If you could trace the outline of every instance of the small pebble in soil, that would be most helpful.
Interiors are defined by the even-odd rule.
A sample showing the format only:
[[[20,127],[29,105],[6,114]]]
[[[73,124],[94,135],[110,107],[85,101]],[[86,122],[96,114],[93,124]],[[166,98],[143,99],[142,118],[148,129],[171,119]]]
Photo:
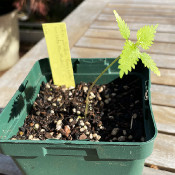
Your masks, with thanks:
[[[56,139],[61,139],[62,135],[60,132],[56,137]]]
[[[21,131],[19,133],[20,137],[21,136],[25,133]]]
[[[118,140],[117,137],[113,137],[112,141],[114,141],[114,142]]]
[[[70,118],[69,121],[71,123],[74,121],[73,118]]]
[[[63,99],[59,97],[57,99],[58,103],[59,102]]]
[[[54,110],[51,110],[50,113],[53,114],[54,114]]]
[[[69,90],[72,90],[76,88],[72,86],[71,86],[70,85]]]
[[[90,99],[91,100],[95,98],[96,97],[93,92],[90,92],[89,100]]]
[[[143,137],[141,137],[141,141],[144,142],[145,140],[145,138]]]
[[[119,130],[119,128],[114,128],[111,133],[111,135],[115,136],[117,134]]]
[[[87,130],[85,134],[88,135],[91,133],[88,131]]]
[[[104,128],[104,126],[100,126],[100,129],[103,130]]]
[[[83,90],[86,94],[88,91],[88,87],[86,85],[84,88],[83,86]]]
[[[136,99],[135,104],[139,103],[139,100],[137,100]]]
[[[117,92],[119,90],[116,88],[114,88],[114,92]]]
[[[45,132],[45,129],[41,129],[40,132]]]
[[[91,133],[89,137],[92,141],[93,138],[93,134]]]
[[[125,141],[125,136],[120,136],[118,139],[119,142],[121,142]]]
[[[23,139],[36,140],[56,139],[69,140],[81,140],[117,142],[144,142],[145,140],[142,103],[141,81],[133,76],[127,76],[121,79],[117,79],[108,84],[102,85],[95,85],[90,93],[89,104],[89,110],[86,118],[84,118],[85,114],[86,98],[88,91],[92,83],[80,83],[75,87],[66,88],[66,86],[62,86],[60,87],[53,85],[52,80],[47,83],[42,82],[40,91],[29,114],[26,118],[23,126],[19,128],[18,134],[14,136],[10,139],[18,139],[25,140]],[[133,121],[131,128],[131,117]]]
[[[52,138],[52,135],[48,132],[46,132],[45,135],[46,138],[48,139]]]
[[[53,97],[49,96],[51,97],[47,97],[49,98],[46,100],[51,101],[52,101]]]
[[[83,127],[86,131],[88,129],[86,125]]]
[[[76,113],[76,109],[74,108],[72,109],[73,113]]]
[[[39,129],[39,124],[35,124],[34,128],[35,126],[35,129]]]
[[[129,140],[132,140],[133,138],[132,134],[131,136],[130,134],[128,137]]]
[[[51,103],[53,104],[51,105],[56,107],[58,105],[55,103]]]
[[[36,114],[37,115],[39,116],[40,115],[40,111],[37,111]]]
[[[127,135],[127,134],[126,130],[123,130],[123,135]]]
[[[50,89],[50,87],[49,83],[46,83],[46,88]]]
[[[108,99],[107,98],[104,102],[107,104],[109,104],[110,100]]]
[[[137,114],[135,112],[135,115],[134,113],[132,117],[135,119],[137,118]]]
[[[122,87],[126,90],[130,88],[126,85]]]
[[[98,91],[100,93],[104,91],[102,90],[104,90],[102,86],[101,86]]]
[[[33,135],[29,135],[28,139],[31,140],[33,139]]]
[[[79,111],[77,111],[77,115],[80,115],[82,113]]]
[[[99,136],[98,134],[96,137],[97,140],[100,140],[101,138],[100,134]]]
[[[67,138],[71,132],[69,125],[65,125],[64,128],[65,134]]]
[[[111,120],[114,120],[114,116],[109,116],[110,121]]]
[[[85,128],[80,128],[80,132],[84,132],[85,130]]]
[[[114,93],[110,94],[114,97],[116,96],[116,93]]]
[[[58,122],[56,124],[56,130],[58,130],[59,131],[62,127],[62,120],[58,120]]]
[[[80,126],[84,126],[85,125],[83,121],[84,120],[79,120]]]
[[[83,133],[84,134],[80,135],[79,140],[84,140],[88,137]]]
[[[86,120],[85,125],[90,126],[90,122],[87,121]]]

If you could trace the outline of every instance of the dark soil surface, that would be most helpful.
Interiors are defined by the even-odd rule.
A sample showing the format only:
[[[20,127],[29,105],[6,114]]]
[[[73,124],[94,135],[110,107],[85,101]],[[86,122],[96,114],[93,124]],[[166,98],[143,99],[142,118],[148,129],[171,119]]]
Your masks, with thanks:
[[[25,139],[34,140],[56,139],[67,140],[88,140],[93,141],[126,142],[140,142],[145,140],[143,119],[142,94],[141,81],[134,76],[126,76],[125,78],[116,80],[108,84],[102,85],[95,85],[90,95],[89,102],[90,100],[88,117],[84,118],[85,105],[85,101],[89,87],[90,87],[91,83],[81,83],[74,88],[65,89],[65,86],[60,87],[53,85],[52,81],[46,84],[43,82],[38,95],[30,113],[25,120],[23,126],[19,128],[17,135],[12,137],[12,139],[27,140]]]

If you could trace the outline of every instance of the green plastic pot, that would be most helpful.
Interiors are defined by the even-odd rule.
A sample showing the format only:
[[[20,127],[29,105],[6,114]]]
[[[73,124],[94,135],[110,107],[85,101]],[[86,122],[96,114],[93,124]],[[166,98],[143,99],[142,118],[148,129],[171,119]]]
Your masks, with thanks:
[[[151,106],[150,85],[150,72],[139,62],[134,71],[129,74],[134,74],[142,80],[142,91],[144,114],[144,127],[146,136],[146,140],[143,142],[102,142],[80,141],[67,141],[50,139],[42,141],[40,140],[10,140],[10,138],[18,132],[18,128],[23,125],[25,119],[40,89],[40,85],[42,81],[48,82],[51,78],[51,71],[48,59],[43,59],[35,63],[35,64],[24,81],[21,85],[0,116],[0,152],[4,154],[12,157],[24,174],[31,175],[80,175],[107,175],[105,174],[114,175],[141,175],[143,168],[145,159],[152,153],[154,140],[157,134],[157,131]],[[108,58],[104,59],[72,59],[75,79],[77,84],[81,81],[90,82],[94,81],[101,71],[115,59],[112,58]],[[98,83],[102,84],[110,82],[119,77],[118,63],[116,63],[101,78]]]

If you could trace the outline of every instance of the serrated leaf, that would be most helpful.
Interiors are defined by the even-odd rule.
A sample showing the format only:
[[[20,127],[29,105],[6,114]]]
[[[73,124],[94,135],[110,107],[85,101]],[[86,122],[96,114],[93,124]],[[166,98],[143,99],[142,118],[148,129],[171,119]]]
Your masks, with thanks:
[[[124,39],[128,40],[130,36],[130,30],[128,26],[127,25],[123,19],[122,21],[122,19],[115,10],[113,11],[116,18],[116,20],[118,24],[119,30],[121,34]]]
[[[150,71],[152,71],[159,76],[160,76],[160,72],[157,67],[156,64],[152,58],[151,60],[151,56],[149,54],[145,53],[141,53],[140,56],[140,60],[141,58],[143,65],[144,63],[144,66],[150,69],[152,70]]]
[[[158,26],[158,23],[156,26],[150,25],[152,26],[147,25],[141,28],[137,31],[137,38],[138,42],[142,48],[146,50],[149,49],[149,48],[153,43],[155,35],[154,35],[156,32],[156,30]]]
[[[138,59],[139,61],[140,52],[139,50],[134,43],[129,40],[128,39],[125,43],[125,45],[121,55],[120,54],[119,64],[118,68],[120,69],[120,78],[122,78],[124,74],[128,75],[128,71],[131,71],[132,68],[135,69],[135,64],[136,66]]]

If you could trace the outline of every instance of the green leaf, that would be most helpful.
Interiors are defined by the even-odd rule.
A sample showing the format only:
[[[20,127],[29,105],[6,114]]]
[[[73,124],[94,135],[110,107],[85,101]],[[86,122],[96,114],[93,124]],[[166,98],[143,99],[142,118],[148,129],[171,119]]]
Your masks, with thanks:
[[[121,34],[124,39],[128,40],[130,36],[130,30],[128,26],[127,25],[124,20],[121,19],[121,18],[115,10],[113,11],[116,18],[116,20],[118,23],[119,30]]]
[[[147,50],[153,43],[153,42],[155,35],[154,35],[156,32],[156,30],[158,26],[158,24],[155,26],[151,25],[151,26],[148,25],[141,28],[137,31],[137,40],[139,41],[137,41],[143,49]]]
[[[138,59],[139,61],[140,52],[136,45],[132,42],[130,40],[126,40],[124,48],[121,55],[120,54],[119,64],[118,68],[120,69],[120,78],[122,78],[124,74],[128,75],[128,71],[131,71],[132,68],[135,69],[135,64],[136,66]]]
[[[151,60],[151,56],[149,54],[145,53],[141,53],[140,56],[140,60],[141,58],[142,62],[145,66],[146,67],[152,70],[153,72],[159,76],[160,76],[160,72],[157,67],[156,64],[152,58]]]

